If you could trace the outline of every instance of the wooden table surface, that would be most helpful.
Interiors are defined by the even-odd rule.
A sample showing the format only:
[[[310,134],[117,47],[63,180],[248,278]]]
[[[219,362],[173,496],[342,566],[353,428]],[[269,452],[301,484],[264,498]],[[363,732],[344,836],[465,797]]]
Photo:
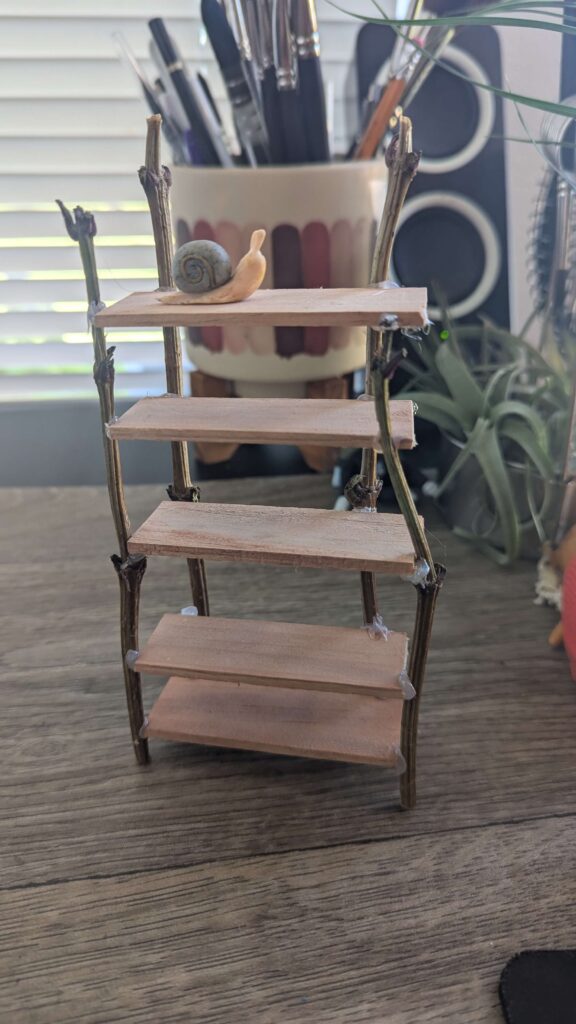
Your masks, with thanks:
[[[0,822],[0,1019],[8,1024],[174,1024],[496,1024],[501,1021],[497,995],[498,976],[508,958],[523,948],[576,946],[576,693],[562,654],[549,651],[545,639],[556,615],[532,605],[533,565],[502,572],[440,528],[431,536],[436,555],[449,565],[449,577],[440,601],[421,722],[418,809],[408,814],[396,810],[397,779],[384,769],[198,748],[154,741],[151,766],[138,769],[131,753],[118,653],[116,580],[107,555],[115,550],[106,496],[101,488],[0,491],[1,655],[2,672]],[[344,573],[221,564],[207,566],[213,613],[343,625],[360,624],[358,577]],[[332,495],[325,479],[209,482],[202,489],[205,500],[328,506]],[[151,559],[144,585],[143,637],[164,613],[190,603],[185,565],[173,559]],[[381,581],[383,620],[393,629],[410,629],[414,595],[405,582]],[[128,489],[134,527],[163,499],[161,487]],[[148,702],[159,687],[149,679],[145,684]]]

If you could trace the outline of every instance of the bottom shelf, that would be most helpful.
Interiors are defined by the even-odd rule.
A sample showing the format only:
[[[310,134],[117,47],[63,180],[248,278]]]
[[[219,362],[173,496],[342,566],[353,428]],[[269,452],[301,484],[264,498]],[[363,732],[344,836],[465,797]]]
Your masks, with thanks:
[[[171,677],[149,713],[143,735],[170,740],[303,757],[382,765],[402,771],[403,761],[400,751],[401,718],[404,702],[400,700],[383,701],[376,698],[243,684]]]

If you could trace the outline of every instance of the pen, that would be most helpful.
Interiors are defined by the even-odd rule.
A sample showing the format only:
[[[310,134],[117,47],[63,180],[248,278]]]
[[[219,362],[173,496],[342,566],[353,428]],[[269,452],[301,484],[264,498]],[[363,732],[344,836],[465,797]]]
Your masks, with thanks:
[[[221,159],[199,108],[181,59],[162,19],[156,18],[149,21],[149,27],[161,58],[185,113],[193,136],[195,152],[199,163],[205,166],[221,164]]]

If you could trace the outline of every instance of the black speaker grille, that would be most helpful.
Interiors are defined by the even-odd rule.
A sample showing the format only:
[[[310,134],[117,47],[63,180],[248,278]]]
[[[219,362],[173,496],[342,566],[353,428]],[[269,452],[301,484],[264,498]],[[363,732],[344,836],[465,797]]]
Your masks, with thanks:
[[[431,196],[431,207],[417,210],[403,222],[397,233],[393,255],[395,276],[403,286],[427,285],[429,292],[429,298],[432,305],[436,305],[443,298],[451,307],[466,301],[478,287],[485,273],[487,262],[485,246],[476,226],[464,214],[452,209],[433,204]],[[440,295],[436,293],[435,286],[439,286]]]
[[[464,149],[475,135],[479,121],[479,107],[476,89],[472,84],[452,75],[448,70],[437,66],[428,77],[425,88],[418,94],[410,105],[409,113],[415,127],[415,144],[425,158],[436,159],[445,158]],[[450,62],[446,57],[446,64]]]

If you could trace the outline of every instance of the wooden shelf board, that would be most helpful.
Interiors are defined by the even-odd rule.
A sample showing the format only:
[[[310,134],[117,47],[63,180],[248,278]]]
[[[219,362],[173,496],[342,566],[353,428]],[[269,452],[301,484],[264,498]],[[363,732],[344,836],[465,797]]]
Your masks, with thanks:
[[[425,288],[404,288],[384,289],[364,288],[260,290],[243,302],[215,305],[168,305],[159,301],[160,291],[133,293],[95,315],[95,325],[103,327],[170,326],[183,327],[233,324],[237,326],[377,326],[385,314],[397,315],[400,326],[418,328],[427,324],[427,293]]]
[[[402,707],[401,701],[379,701],[372,698],[360,699],[342,694],[319,694],[299,690],[273,689],[234,683],[223,683],[217,686],[203,679],[192,680],[174,677],[169,680],[149,714],[145,735],[170,740],[295,756],[374,764],[398,768]]]
[[[362,447],[380,450],[379,428],[372,400],[291,399],[267,398],[211,398],[167,396],[141,399],[109,427],[110,437],[119,440],[130,439],[176,441],[184,440],[248,444],[260,443],[265,444],[319,445],[334,447]],[[406,400],[391,401],[392,437],[398,449],[411,449],[415,445],[413,403]]]
[[[170,614],[163,617],[137,658],[136,669],[144,674],[185,676],[191,678],[267,686],[329,691],[404,700],[398,677],[407,662],[407,637],[400,633],[390,633],[388,639],[372,639],[365,630],[270,621],[196,617]]]
[[[201,558],[217,561],[235,561],[303,567],[385,572],[391,574],[403,574],[413,572],[414,554],[407,525],[401,515],[308,508],[299,509],[269,506],[174,502],[163,502],[134,533],[128,544],[130,553]]]

